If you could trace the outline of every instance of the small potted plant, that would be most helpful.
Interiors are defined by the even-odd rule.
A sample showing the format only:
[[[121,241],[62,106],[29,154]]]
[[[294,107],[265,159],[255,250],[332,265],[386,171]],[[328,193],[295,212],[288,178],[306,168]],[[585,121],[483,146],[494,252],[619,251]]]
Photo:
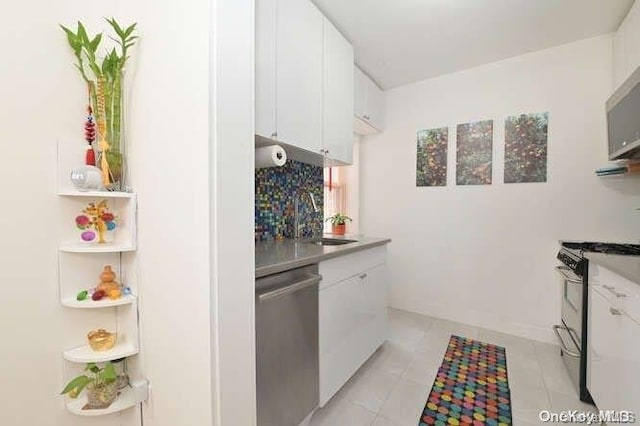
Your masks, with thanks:
[[[353,220],[347,216],[340,213],[336,213],[336,214],[326,219],[325,221],[330,221],[332,225],[332,229],[331,233],[337,235],[344,235],[346,231],[346,223],[347,221],[351,222]]]
[[[87,397],[87,405],[82,409],[104,409],[109,407],[115,400],[117,396],[117,374],[114,366],[111,362],[107,362],[103,367],[99,367],[94,363],[88,363],[84,371],[85,373],[71,380],[60,394],[68,394],[72,398],[77,398],[86,387],[88,392]]]

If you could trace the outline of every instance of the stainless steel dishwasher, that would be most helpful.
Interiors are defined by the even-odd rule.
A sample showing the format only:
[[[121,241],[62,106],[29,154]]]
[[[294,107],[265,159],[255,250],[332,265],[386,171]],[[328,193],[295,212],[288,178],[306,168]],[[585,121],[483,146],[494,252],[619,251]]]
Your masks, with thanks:
[[[257,425],[262,426],[298,426],[319,404],[318,285],[321,279],[316,264],[256,279],[256,357],[257,379]]]

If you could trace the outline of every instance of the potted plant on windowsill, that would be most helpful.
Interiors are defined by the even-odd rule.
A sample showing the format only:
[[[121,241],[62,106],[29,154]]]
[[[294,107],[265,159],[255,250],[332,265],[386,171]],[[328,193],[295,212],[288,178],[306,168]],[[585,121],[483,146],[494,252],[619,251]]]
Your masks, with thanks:
[[[76,377],[69,382],[60,394],[68,394],[72,398],[77,398],[86,387],[88,391],[87,398],[87,405],[82,409],[104,409],[109,407],[115,400],[118,394],[117,390],[117,374],[114,366],[111,362],[107,362],[103,367],[99,367],[94,363],[88,363],[85,369],[85,374]]]
[[[336,213],[336,214],[326,219],[325,221],[330,221],[332,225],[332,229],[331,233],[337,235],[344,235],[346,231],[346,223],[347,221],[351,222],[353,220],[347,216],[340,213]]]

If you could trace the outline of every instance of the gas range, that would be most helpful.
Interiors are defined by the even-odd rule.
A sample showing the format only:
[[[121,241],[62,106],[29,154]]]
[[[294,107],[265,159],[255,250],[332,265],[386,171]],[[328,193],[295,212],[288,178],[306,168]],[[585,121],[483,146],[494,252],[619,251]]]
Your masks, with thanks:
[[[557,255],[557,259],[567,266],[575,273],[581,277],[586,273],[587,263],[583,253],[590,252],[623,255],[640,255],[640,244],[613,243],[593,242],[561,242],[561,248]]]

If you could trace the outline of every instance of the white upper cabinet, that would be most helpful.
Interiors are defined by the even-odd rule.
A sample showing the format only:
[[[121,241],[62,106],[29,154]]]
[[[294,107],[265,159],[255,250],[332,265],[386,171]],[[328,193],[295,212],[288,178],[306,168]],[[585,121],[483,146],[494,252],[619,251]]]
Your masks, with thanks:
[[[368,77],[358,68],[354,65],[353,69],[354,87],[354,115],[359,118],[363,118],[366,114],[365,109],[366,89]]]
[[[255,91],[256,101],[255,134],[266,138],[273,139],[277,137],[276,114],[276,41],[277,7],[277,0],[258,0],[256,4],[256,74]]]
[[[613,39],[614,85],[615,90],[640,66],[640,3],[635,2],[615,34]]]
[[[277,11],[276,87],[277,91],[276,102],[277,139],[300,148],[315,152],[322,151],[322,101],[323,79],[323,34],[324,18],[320,11],[308,0],[278,0]]]
[[[256,135],[284,144],[291,159],[317,164],[340,165],[352,164],[353,122],[353,49],[351,45],[309,0],[256,0]]]
[[[371,134],[381,132],[384,128],[384,96],[382,91],[372,80],[356,67],[354,67],[354,116],[356,117],[355,126],[356,133],[363,134]]]
[[[353,151],[353,121],[354,99],[352,95],[354,84],[353,70],[354,66],[353,57],[353,49],[351,45],[329,21],[324,19],[324,63],[323,96],[323,146],[329,159],[342,164],[351,164]]]

